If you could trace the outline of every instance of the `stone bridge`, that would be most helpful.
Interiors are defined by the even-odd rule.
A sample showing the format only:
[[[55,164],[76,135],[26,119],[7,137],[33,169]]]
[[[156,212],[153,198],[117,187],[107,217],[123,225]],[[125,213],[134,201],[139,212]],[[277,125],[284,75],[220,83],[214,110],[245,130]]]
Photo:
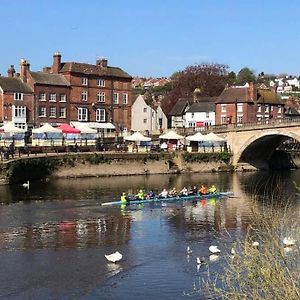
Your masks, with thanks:
[[[218,133],[226,138],[228,146],[229,146],[233,154],[232,161],[233,165],[237,167],[241,167],[249,165],[258,169],[268,169],[270,166],[270,162],[275,152],[282,143],[291,138],[292,138],[300,142],[300,120],[294,120],[296,121],[276,122],[271,122],[268,124],[258,125],[260,124],[253,124],[250,126],[235,127],[233,124],[232,127],[228,126],[222,130],[216,128],[214,132]],[[276,160],[280,164],[281,160],[287,159],[287,157],[282,156]]]

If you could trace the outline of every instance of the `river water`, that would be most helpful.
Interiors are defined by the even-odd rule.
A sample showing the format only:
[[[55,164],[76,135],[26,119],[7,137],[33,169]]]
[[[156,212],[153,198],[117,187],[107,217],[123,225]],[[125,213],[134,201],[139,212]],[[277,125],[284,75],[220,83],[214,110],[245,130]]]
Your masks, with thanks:
[[[0,187],[0,258],[1,262],[0,275],[0,297],[4,299],[174,299],[209,299],[206,293],[199,283],[206,278],[207,271],[218,272],[224,254],[230,250],[232,243],[241,238],[251,217],[250,200],[257,194],[265,198],[271,197],[276,189],[283,198],[291,200],[296,209],[300,209],[293,181],[300,183],[300,171],[280,173],[246,173],[234,174],[228,173],[173,175],[162,175],[55,180],[31,182],[28,190],[19,185]],[[215,184],[220,191],[233,191],[233,196],[225,199],[211,199],[206,201],[188,202],[176,202],[110,207],[100,206],[102,202],[117,200],[123,191],[132,193],[141,188],[148,190],[160,191],[164,188],[198,185],[202,183],[208,185]],[[119,251],[124,255],[122,261],[116,264],[108,262],[103,255]],[[223,253],[217,258],[211,257],[208,249],[209,245],[218,245]],[[203,256],[208,264],[197,269],[196,256]],[[187,255],[186,249],[188,245],[194,253]]]

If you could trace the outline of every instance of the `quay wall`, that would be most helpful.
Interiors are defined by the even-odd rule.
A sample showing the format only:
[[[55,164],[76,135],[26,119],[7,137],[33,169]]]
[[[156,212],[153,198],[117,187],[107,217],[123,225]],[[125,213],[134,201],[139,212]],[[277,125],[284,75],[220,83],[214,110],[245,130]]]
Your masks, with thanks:
[[[228,171],[232,170],[230,163],[217,155],[208,155],[201,157],[190,155],[187,157],[182,153],[69,153],[67,154],[25,157],[3,162],[0,165],[0,183],[4,184],[11,183],[21,183],[30,180],[41,179],[49,177],[58,178],[92,177],[111,176],[133,175],[156,174],[184,173],[193,172],[205,172]]]

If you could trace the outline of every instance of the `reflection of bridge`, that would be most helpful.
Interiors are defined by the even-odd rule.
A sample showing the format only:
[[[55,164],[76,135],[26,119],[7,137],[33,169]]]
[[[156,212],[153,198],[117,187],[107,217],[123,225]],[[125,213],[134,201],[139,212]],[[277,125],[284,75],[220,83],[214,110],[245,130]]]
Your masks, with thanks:
[[[291,138],[300,141],[300,119],[295,120],[269,120],[263,123],[237,124],[241,126],[236,126],[235,124],[215,126],[208,128],[209,131],[214,131],[214,132],[224,136],[227,140],[227,144],[233,154],[232,162],[234,166],[239,167],[247,164],[260,169],[265,169],[269,168],[270,161],[273,153],[282,143]]]

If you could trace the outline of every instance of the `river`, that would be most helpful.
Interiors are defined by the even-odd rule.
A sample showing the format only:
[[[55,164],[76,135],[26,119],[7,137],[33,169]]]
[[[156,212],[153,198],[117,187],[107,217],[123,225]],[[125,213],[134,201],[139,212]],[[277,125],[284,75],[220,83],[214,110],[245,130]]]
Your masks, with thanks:
[[[196,256],[203,256],[207,260],[210,272],[218,272],[223,255],[230,250],[231,244],[242,236],[251,216],[250,201],[256,193],[265,198],[272,197],[276,189],[286,199],[291,200],[296,209],[300,210],[293,181],[300,183],[300,171],[279,173],[225,173],[174,175],[129,176],[101,178],[66,179],[30,182],[29,190],[20,185],[0,186],[0,257],[1,261],[0,276],[0,297],[4,299],[174,299],[208,299],[205,290],[199,290],[199,282],[204,279],[207,273],[207,266],[197,269]],[[122,207],[102,207],[101,202],[117,200],[123,191],[132,193],[141,188],[148,190],[160,191],[164,188],[198,185],[203,183],[207,186],[215,184],[220,191],[233,191],[234,195],[229,198],[194,202],[177,202],[137,205]],[[114,264],[107,261],[103,255],[120,251],[124,255],[121,262]],[[209,245],[218,245],[222,252],[218,259],[209,259]],[[191,248],[194,253],[187,255],[186,246]]]

